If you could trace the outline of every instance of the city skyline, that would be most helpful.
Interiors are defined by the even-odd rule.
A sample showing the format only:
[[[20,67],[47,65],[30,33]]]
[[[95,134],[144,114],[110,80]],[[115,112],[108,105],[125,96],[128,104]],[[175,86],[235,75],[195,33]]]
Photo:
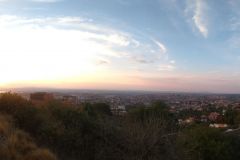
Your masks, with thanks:
[[[240,2],[236,0],[216,0],[212,1],[202,0],[185,0],[181,1],[173,0],[104,0],[100,2],[96,0],[89,1],[85,0],[0,0],[0,54],[1,58],[0,69],[1,76],[0,81],[0,87],[36,87],[59,88],[97,89],[130,90],[169,91],[230,93],[240,93],[240,55],[239,51],[240,45]]]

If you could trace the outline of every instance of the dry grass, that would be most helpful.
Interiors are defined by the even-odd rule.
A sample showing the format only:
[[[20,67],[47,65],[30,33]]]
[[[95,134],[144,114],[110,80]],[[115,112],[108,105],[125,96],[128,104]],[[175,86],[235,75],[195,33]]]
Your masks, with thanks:
[[[14,128],[12,124],[11,118],[7,116],[0,115],[0,159],[7,160],[56,160],[56,157],[49,150],[40,148],[37,146],[29,135],[22,131]]]

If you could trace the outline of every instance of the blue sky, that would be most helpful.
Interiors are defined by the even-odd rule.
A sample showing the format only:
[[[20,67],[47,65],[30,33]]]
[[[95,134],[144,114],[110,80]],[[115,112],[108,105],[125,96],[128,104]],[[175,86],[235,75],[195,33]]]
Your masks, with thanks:
[[[240,93],[240,55],[239,51],[240,45],[240,1],[236,0],[121,0],[20,0],[0,0],[0,41],[1,45],[0,52],[3,62],[0,70],[4,77],[0,82],[1,86],[37,86],[50,87],[104,89],[131,89],[168,91],[219,92]]]

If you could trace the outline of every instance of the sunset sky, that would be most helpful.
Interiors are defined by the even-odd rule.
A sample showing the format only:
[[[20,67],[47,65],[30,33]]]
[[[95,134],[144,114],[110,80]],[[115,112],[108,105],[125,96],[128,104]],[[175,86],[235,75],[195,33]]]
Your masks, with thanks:
[[[45,87],[56,88],[134,90],[167,91],[203,92],[232,93],[240,93],[240,0],[235,0],[0,0],[0,87]]]

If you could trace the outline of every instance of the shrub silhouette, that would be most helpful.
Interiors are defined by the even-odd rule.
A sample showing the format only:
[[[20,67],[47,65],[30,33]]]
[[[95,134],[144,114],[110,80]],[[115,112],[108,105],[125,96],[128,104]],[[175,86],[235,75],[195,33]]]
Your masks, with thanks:
[[[11,114],[12,115],[13,113],[14,115],[17,110],[17,109],[22,107],[29,106],[30,104],[30,102],[29,102],[21,97],[21,96],[8,92],[10,93],[5,93],[0,95],[0,112],[3,113]]]

